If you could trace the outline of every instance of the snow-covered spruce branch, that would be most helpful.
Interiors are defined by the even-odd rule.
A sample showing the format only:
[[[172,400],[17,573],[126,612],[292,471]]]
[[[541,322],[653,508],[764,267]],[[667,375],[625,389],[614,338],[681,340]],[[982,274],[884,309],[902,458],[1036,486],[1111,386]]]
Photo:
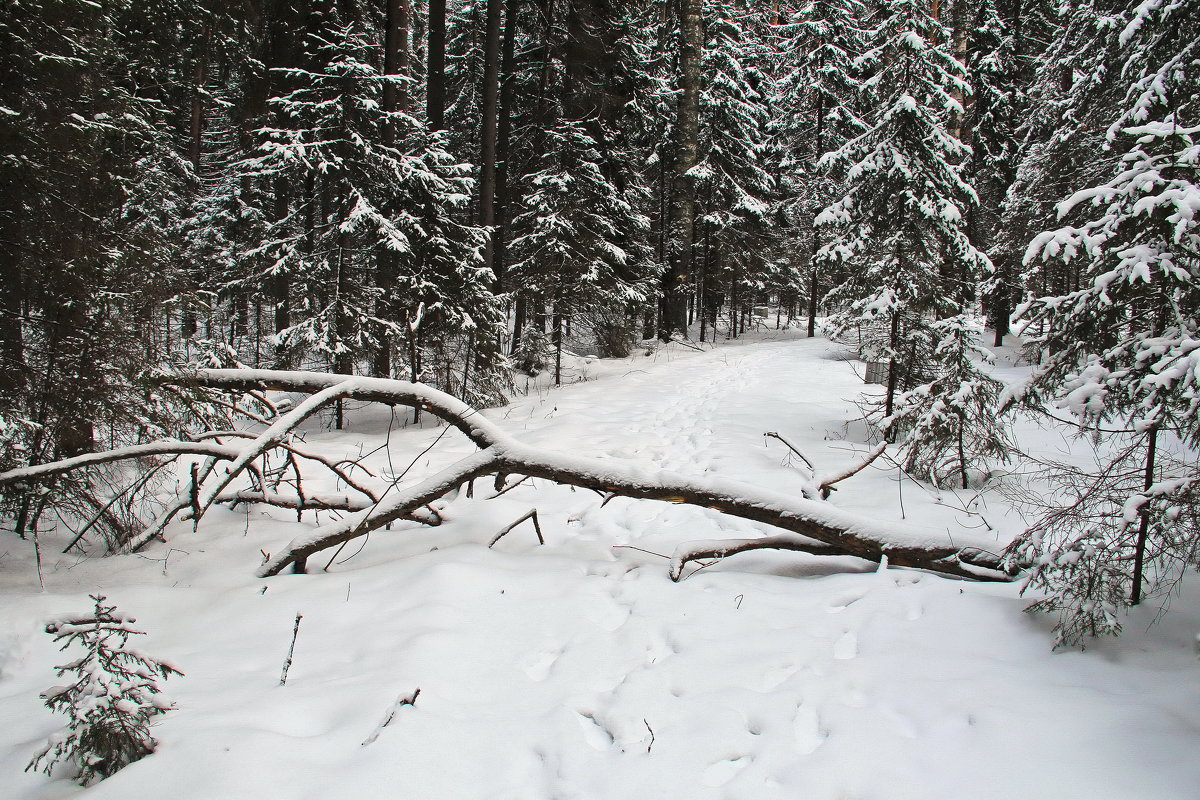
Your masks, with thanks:
[[[983,551],[989,543],[953,542],[944,535],[920,532],[902,525],[876,523],[851,515],[823,502],[767,491],[735,481],[688,477],[614,461],[557,453],[523,445],[460,400],[424,385],[381,378],[353,377],[307,372],[259,370],[201,370],[178,379],[182,383],[230,391],[273,390],[310,393],[328,403],[341,398],[421,408],[458,429],[481,450],[413,486],[392,493],[384,500],[298,538],[260,567],[260,576],[275,575],[290,566],[302,572],[309,556],[405,518],[472,479],[491,474],[525,475],[626,497],[692,504],[777,527],[819,543],[809,548],[812,552],[852,555],[877,562],[886,556],[891,565],[914,567],[972,579],[1007,579],[996,557]],[[314,413],[311,403],[305,402],[290,413]],[[787,549],[802,549],[799,537],[787,539]]]

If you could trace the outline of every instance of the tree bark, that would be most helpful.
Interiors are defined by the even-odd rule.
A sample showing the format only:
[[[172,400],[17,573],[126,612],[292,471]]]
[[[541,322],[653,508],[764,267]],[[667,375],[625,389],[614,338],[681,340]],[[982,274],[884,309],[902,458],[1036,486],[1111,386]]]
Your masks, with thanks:
[[[496,182],[494,206],[494,231],[492,237],[492,266],[498,292],[504,292],[507,288],[507,243],[510,200],[509,196],[510,152],[514,91],[513,82],[515,61],[516,17],[517,0],[505,0],[504,11],[504,26],[500,70],[500,88],[497,130],[496,155]],[[519,337],[518,329],[514,334],[514,346]]]
[[[703,46],[702,0],[680,0],[682,39],[680,54],[680,97],[677,109],[675,168],[673,178],[673,201],[671,219],[671,246],[663,279],[659,326],[659,337],[666,342],[676,332],[686,333],[686,290],[690,279],[691,257],[696,211],[696,202],[689,172],[699,161],[699,99],[701,79],[701,58]]]
[[[409,59],[410,0],[387,0],[387,11],[384,46],[384,74],[391,76],[409,77]],[[394,294],[398,268],[396,253],[384,249],[376,258],[376,286],[383,292],[378,302],[377,314],[385,321],[395,322],[397,314]],[[381,377],[390,377],[392,369],[391,359],[392,343],[386,330],[381,328],[377,334],[377,341],[372,363],[372,374]],[[383,93],[382,110],[387,113],[409,110],[409,94],[406,84],[385,83]],[[394,145],[396,133],[395,126],[387,121],[382,132],[384,145]]]
[[[1149,515],[1147,510],[1144,506],[1141,510],[1138,534],[1135,549],[1135,559],[1130,604],[1135,606],[1141,603],[1145,552],[1149,528]],[[1157,427],[1151,427],[1146,434],[1147,442],[1147,453],[1145,461],[1144,484],[1144,491],[1148,491],[1153,484],[1157,444]]]
[[[481,159],[479,186],[479,225],[492,229],[495,222],[496,173],[501,21],[503,4],[502,0],[487,0],[486,23],[482,92]],[[485,264],[494,271],[494,244],[490,234],[484,252]]]
[[[427,117],[429,128],[436,131],[444,129],[445,97],[445,41],[446,19],[446,0],[428,0],[428,34],[426,84],[427,106]]]

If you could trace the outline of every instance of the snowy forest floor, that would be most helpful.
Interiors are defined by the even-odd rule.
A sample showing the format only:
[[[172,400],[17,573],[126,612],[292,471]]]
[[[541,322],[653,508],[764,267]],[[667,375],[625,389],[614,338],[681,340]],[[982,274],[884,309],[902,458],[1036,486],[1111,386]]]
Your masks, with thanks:
[[[438,530],[403,525],[350,544],[324,573],[255,579],[257,564],[311,524],[277,511],[213,509],[196,533],[185,523],[168,529],[168,542],[139,554],[99,559],[60,554],[66,533],[43,538],[45,590],[40,590],[31,544],[7,535],[0,546],[0,797],[28,800],[84,795],[96,798],[417,798],[421,800],[643,798],[782,800],[945,798],[1195,798],[1200,781],[1200,667],[1195,650],[1200,594],[1190,586],[1153,628],[1154,609],[1137,609],[1120,639],[1094,642],[1084,651],[1052,651],[1051,620],[1024,615],[1017,585],[969,583],[847,559],[764,552],[738,555],[672,584],[664,557],[681,541],[755,536],[770,529],[701,509],[618,498],[603,506],[593,493],[530,481],[494,500],[489,485],[450,501]],[[857,408],[863,367],[826,340],[767,330],[701,352],[677,345],[625,359],[576,363],[587,380],[557,389],[541,387],[486,415],[515,435],[544,448],[650,462],[683,474],[716,473],[781,491],[797,491],[802,479],[783,445],[762,435],[777,430],[830,472],[869,449]],[[56,682],[52,666],[68,659],[42,630],[47,617],[88,608],[96,591],[139,620],[139,648],[184,670],[163,686],[178,706],[155,729],[159,751],[87,790],[22,768],[61,724],[37,695]],[[992,526],[998,548],[1023,527],[1022,517],[995,493],[937,492],[910,481],[882,460],[841,485],[830,501],[871,518],[976,533]],[[460,434],[431,425],[400,428],[384,407],[361,407],[343,432],[310,425],[307,442],[330,454],[374,453],[367,462],[397,474],[435,440],[409,477],[454,461],[475,449]],[[1053,452],[1069,447],[1062,434],[1024,421],[1018,428],[1025,447]],[[532,507],[538,509],[546,544],[524,522],[489,551],[487,541]],[[287,685],[278,685],[296,614],[303,614]],[[394,703],[419,688],[420,697],[379,728]]]

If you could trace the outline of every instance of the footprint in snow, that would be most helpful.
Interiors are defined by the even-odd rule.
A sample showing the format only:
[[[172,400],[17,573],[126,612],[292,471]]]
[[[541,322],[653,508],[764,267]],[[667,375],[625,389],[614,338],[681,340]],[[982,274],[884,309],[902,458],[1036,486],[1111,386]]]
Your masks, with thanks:
[[[920,738],[920,732],[911,718],[889,705],[883,705],[879,707],[882,715],[891,721],[898,733],[905,738],[914,740]]]
[[[532,681],[541,682],[547,678],[562,652],[559,648],[552,647],[546,647],[535,653],[527,659],[523,665],[523,670]]]
[[[838,660],[849,660],[855,658],[858,653],[858,642],[857,635],[851,631],[846,631],[835,643],[833,649],[833,657]]]
[[[718,787],[727,783],[751,763],[752,759],[748,755],[732,759],[723,760],[710,765],[703,774],[703,781],[706,786],[713,787]]]
[[[839,613],[866,596],[866,592],[847,592],[831,598],[828,609],[828,613]]]
[[[581,727],[585,741],[594,749],[598,751],[606,751],[612,748],[615,741],[613,734],[590,713],[584,712],[576,712],[578,721]]]
[[[826,737],[821,728],[819,715],[812,706],[801,705],[793,722],[793,729],[797,751],[804,755],[813,754],[824,742]]]
[[[586,611],[587,618],[605,631],[614,632],[623,626],[631,615],[631,608],[619,605],[614,600]]]
[[[770,692],[782,685],[797,672],[796,667],[791,665],[781,665],[772,668],[766,671],[763,676],[763,691]]]

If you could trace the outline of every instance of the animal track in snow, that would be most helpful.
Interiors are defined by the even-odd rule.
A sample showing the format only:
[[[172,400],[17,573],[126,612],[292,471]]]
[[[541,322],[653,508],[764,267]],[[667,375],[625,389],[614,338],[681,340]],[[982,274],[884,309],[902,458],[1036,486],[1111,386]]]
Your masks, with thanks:
[[[807,705],[800,705],[793,723],[793,729],[797,751],[804,755],[808,755],[814,752],[824,743],[826,736],[821,729],[820,718],[814,707]]]
[[[852,592],[854,591],[841,594],[831,598],[828,609],[829,613],[838,613],[845,610],[846,608],[862,599],[866,596],[866,592]]]
[[[705,769],[702,780],[705,785],[711,787],[718,787],[727,783],[751,763],[752,759],[748,756],[740,756],[740,757],[728,759],[716,762]]]
[[[835,643],[833,649],[833,657],[838,660],[847,660],[855,658],[858,653],[858,642],[857,635],[851,631],[846,631]]]
[[[763,691],[769,692],[779,687],[797,672],[796,666],[787,664],[782,664],[768,669],[763,676]]]
[[[586,742],[594,749],[598,751],[605,751],[611,749],[616,739],[610,730],[598,721],[592,713],[577,710],[576,714]]]
[[[545,647],[527,658],[523,666],[523,670],[532,681],[539,682],[544,681],[549,675],[554,665],[563,652],[559,649],[554,647]]]

